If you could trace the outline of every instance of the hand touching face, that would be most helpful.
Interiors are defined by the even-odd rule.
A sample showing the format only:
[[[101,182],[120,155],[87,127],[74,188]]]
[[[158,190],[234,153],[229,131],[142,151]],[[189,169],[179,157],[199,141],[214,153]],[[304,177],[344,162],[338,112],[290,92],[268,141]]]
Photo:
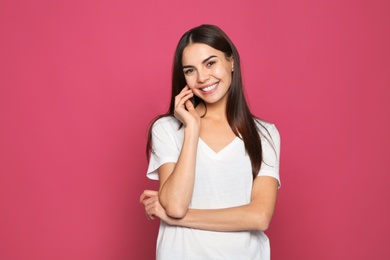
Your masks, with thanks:
[[[184,50],[182,62],[183,64],[183,72],[188,86],[193,92],[197,96],[207,103],[215,103],[226,100],[227,95],[226,95],[230,87],[232,81],[233,61],[233,57],[226,57],[224,53],[205,44],[196,43],[188,45]]]

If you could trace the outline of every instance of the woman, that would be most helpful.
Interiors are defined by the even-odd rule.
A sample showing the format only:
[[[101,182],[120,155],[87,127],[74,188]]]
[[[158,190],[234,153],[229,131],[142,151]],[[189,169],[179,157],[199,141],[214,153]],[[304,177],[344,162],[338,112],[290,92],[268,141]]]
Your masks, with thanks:
[[[171,101],[168,113],[157,118],[153,123],[149,133],[147,152],[150,157],[147,176],[152,179],[158,179],[160,183],[159,191],[144,190],[139,200],[144,204],[148,220],[157,217],[161,219],[157,245],[157,259],[270,259],[270,251],[268,237],[263,233],[268,227],[273,215],[279,185],[279,162],[280,140],[279,133],[274,125],[254,117],[249,110],[243,93],[239,55],[234,45],[225,33],[214,25],[203,25],[187,31],[179,41],[174,57]]]

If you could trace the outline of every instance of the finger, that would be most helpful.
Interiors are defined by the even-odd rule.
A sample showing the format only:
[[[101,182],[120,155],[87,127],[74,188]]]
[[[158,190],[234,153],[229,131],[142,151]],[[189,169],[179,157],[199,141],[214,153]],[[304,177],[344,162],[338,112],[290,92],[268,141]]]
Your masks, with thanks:
[[[159,200],[157,196],[156,196],[149,198],[142,201],[142,203],[145,207],[145,209],[148,205],[158,202]]]
[[[191,100],[187,100],[185,103],[185,106],[187,110],[194,110],[195,109],[193,104]]]
[[[146,207],[151,204],[155,203],[160,200],[157,198],[159,197],[155,196],[153,197],[152,197],[145,199],[141,202],[144,206],[145,207]]]
[[[186,95],[193,92],[192,91],[188,86],[185,86],[176,97],[178,97],[180,99]]]
[[[158,196],[158,191],[150,190],[143,190],[145,191],[141,194],[139,202],[141,203],[145,198],[154,196]]]
[[[145,211],[149,211],[148,212],[152,211],[152,213],[154,213],[159,210],[160,207],[162,207],[159,201],[158,197],[154,197],[149,199],[148,199],[143,202],[145,209]]]
[[[193,93],[190,89],[188,93],[186,91],[185,95],[176,96],[175,101],[175,107],[181,106],[184,107],[185,102],[189,100],[189,99],[193,97],[194,94]]]
[[[157,216],[158,206],[159,205],[153,204],[152,204],[145,207],[145,211],[148,218],[150,219],[154,219],[155,216]]]
[[[188,98],[193,96],[193,94],[192,90],[188,90],[179,94],[175,97],[175,102],[176,104],[183,103],[184,105],[185,100],[189,99]]]
[[[179,92],[181,93],[186,91],[190,89],[187,84],[184,88],[183,86],[183,89]]]
[[[157,210],[157,205],[154,203],[150,203],[152,204],[145,205],[145,211],[149,213],[150,214],[154,214]]]
[[[177,96],[181,97],[182,96],[186,95],[188,93],[193,91],[188,87],[187,86],[185,87],[181,90]]]
[[[154,220],[154,216],[153,215],[149,215],[146,211],[145,213],[147,220]]]

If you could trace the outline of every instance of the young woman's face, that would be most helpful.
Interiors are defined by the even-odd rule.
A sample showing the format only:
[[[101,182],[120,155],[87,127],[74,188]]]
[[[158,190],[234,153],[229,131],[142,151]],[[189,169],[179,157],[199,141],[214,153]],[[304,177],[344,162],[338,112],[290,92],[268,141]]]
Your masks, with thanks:
[[[185,49],[184,48],[182,61],[183,65],[183,72],[188,86],[193,92],[197,96],[207,103],[215,103],[222,100],[226,100],[228,91],[232,82],[233,58],[227,58],[224,53],[205,44],[196,43],[188,45]]]

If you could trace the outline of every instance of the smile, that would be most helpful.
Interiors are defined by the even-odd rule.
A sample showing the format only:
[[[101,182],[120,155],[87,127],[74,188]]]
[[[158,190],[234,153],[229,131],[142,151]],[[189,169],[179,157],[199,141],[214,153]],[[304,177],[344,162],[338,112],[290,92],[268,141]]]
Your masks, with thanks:
[[[209,92],[213,90],[217,87],[218,83],[216,83],[212,85],[201,89],[203,92]]]

